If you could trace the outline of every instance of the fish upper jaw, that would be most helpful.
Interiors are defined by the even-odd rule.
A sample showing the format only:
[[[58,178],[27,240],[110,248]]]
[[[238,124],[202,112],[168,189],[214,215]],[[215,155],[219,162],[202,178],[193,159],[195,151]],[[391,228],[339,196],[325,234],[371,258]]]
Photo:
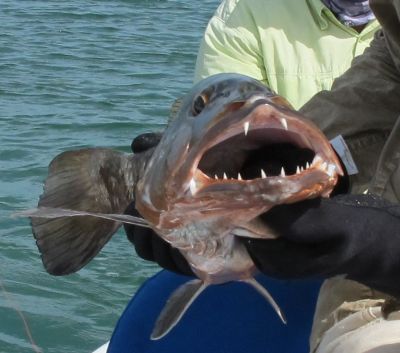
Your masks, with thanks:
[[[287,109],[270,95],[257,92],[253,95],[233,100],[223,105],[222,111],[214,110],[212,114],[206,111],[195,119],[179,122],[171,132],[172,140],[165,139],[165,145],[160,144],[155,153],[160,158],[152,164],[165,167],[151,170],[140,189],[141,194],[137,200],[139,212],[159,229],[177,227],[198,217],[216,217],[237,210],[246,215],[241,221],[250,220],[277,204],[294,202],[312,197],[329,196],[339,176],[343,174],[338,158],[326,138],[318,128],[291,109]],[[280,154],[280,145],[284,147],[290,146],[295,154],[300,150],[306,152],[307,158],[302,158],[296,166],[284,160],[277,164],[273,157]],[[168,153],[167,146],[172,146]]]
[[[214,130],[221,130],[217,133],[212,131],[208,134],[214,138],[204,137],[202,145],[196,150],[191,151],[186,162],[189,167],[186,177],[182,183],[183,187],[182,198],[199,198],[209,193],[217,194],[223,192],[232,192],[254,194],[262,193],[265,188],[269,193],[272,187],[277,187],[281,191],[285,190],[278,186],[287,185],[286,192],[300,192],[302,188],[311,188],[309,196],[317,195],[328,196],[336,182],[339,175],[343,174],[341,166],[336,155],[324,135],[312,123],[301,118],[297,113],[277,107],[269,101],[257,98],[249,103],[255,106],[249,113],[232,123],[232,116],[228,122],[221,120],[219,125],[213,126]],[[272,175],[262,166],[263,162],[259,160],[260,167],[257,175],[246,176],[246,171],[243,166],[254,151],[261,149],[264,143],[265,145],[284,142],[295,145],[299,148],[311,150],[315,155],[308,161],[286,170],[283,164],[279,172]],[[264,196],[272,200],[276,199],[274,195]],[[296,183],[302,187],[296,188]]]
[[[255,99],[248,106],[244,105],[208,129],[198,144],[194,144],[188,149],[186,157],[179,168],[165,180],[165,207],[158,215],[157,224],[159,228],[175,228],[199,218],[229,217],[234,214],[230,222],[234,224],[244,224],[278,204],[295,202],[317,196],[329,196],[342,170],[338,160],[328,141],[318,128],[295,112],[281,108],[264,99]],[[283,144],[293,145],[293,153],[297,153],[298,149],[309,155],[296,166],[283,164],[278,170],[269,171],[271,160],[279,150],[274,150],[274,146]]]

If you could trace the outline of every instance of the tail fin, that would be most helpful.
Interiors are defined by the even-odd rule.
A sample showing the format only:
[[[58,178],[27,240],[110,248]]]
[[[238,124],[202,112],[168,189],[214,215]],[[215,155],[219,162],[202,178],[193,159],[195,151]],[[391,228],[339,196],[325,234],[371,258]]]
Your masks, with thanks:
[[[44,192],[39,201],[39,207],[58,208],[107,214],[111,213],[116,214],[122,213],[133,199],[135,176],[133,157],[114,151],[106,149],[95,148],[64,152],[57,156],[51,163],[49,167],[49,173],[44,186]],[[119,227],[121,223],[99,218],[87,216],[77,217],[64,217],[49,219],[31,216],[32,230],[46,270],[53,275],[63,275],[76,272],[90,261],[102,248]]]

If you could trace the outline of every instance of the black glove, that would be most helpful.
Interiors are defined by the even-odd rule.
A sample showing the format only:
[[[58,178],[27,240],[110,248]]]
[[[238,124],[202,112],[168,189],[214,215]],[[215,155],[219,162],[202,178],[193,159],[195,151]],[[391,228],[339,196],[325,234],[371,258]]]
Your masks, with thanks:
[[[131,148],[133,153],[138,153],[143,152],[158,145],[159,141],[161,140],[162,134],[163,133],[144,133],[134,138],[131,144]]]
[[[136,252],[141,258],[158,263],[161,267],[177,273],[194,276],[194,275],[188,263],[179,250],[174,248],[160,237],[151,229],[124,223],[124,228],[128,238],[134,245]],[[162,133],[146,133],[138,136],[132,141],[131,148],[134,153],[140,153],[156,146],[159,142],[162,136]],[[133,204],[132,202],[124,213],[139,217],[142,217],[135,208],[134,202]]]
[[[138,256],[146,260],[155,262],[165,269],[181,274],[190,276],[194,276],[194,274],[186,260],[178,249],[174,248],[160,237],[151,229],[133,225],[131,224],[124,224],[125,231],[129,240],[133,243]],[[131,203],[125,212],[127,214],[139,217],[142,217],[135,208],[134,203]]]
[[[278,206],[272,209],[263,216],[264,221],[279,235],[279,239],[269,240],[258,240],[246,238],[241,238],[258,268],[266,274],[280,278],[297,278],[316,277],[325,278],[340,274],[346,274],[347,278],[355,280],[393,295],[400,295],[400,205],[392,204],[372,195],[341,195],[328,199],[316,199],[300,202],[295,204]]]

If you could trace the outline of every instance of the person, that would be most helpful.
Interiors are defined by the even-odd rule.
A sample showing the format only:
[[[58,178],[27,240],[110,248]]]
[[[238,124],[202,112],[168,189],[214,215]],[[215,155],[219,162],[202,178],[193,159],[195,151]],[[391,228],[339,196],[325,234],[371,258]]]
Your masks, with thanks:
[[[195,68],[195,82],[214,74],[224,72],[233,72],[243,74],[257,79],[288,100],[294,108],[298,109],[319,91],[330,88],[334,79],[344,73],[355,56],[361,54],[368,46],[379,25],[365,0],[282,0],[278,1],[258,0],[225,0],[221,4],[207,26],[200,46]]]
[[[283,264],[271,259],[272,266],[267,265],[269,253],[257,249],[255,242],[247,248],[264,272],[290,278],[320,275],[327,278],[341,274],[345,276],[331,278],[324,283],[319,296],[312,335],[312,346],[318,353],[347,351],[358,352],[400,352],[400,280],[400,165],[399,161],[400,145],[400,0],[371,0],[370,5],[382,27],[365,53],[354,60],[350,69],[335,82],[331,90],[318,93],[300,111],[322,128],[330,138],[340,133],[345,137],[360,172],[350,180],[352,194],[339,199],[321,200],[315,206],[295,205],[285,212],[288,228],[278,222],[274,225],[284,235],[276,246],[276,252],[281,247],[296,256],[295,271],[291,272],[283,268]],[[306,225],[307,219],[313,222],[313,229]]]
[[[177,325],[163,338],[156,341],[149,339],[155,323],[166,302],[175,289],[194,278],[162,270],[146,281],[138,290],[119,319],[109,344],[108,353],[177,353],[181,352],[202,353],[206,352],[215,353],[241,353],[245,352],[264,353],[267,346],[269,351],[277,353],[289,352],[308,353],[308,335],[312,322],[312,315],[321,281],[309,280],[295,282],[277,280],[258,274],[257,279],[261,285],[265,286],[279,302],[290,324],[284,325],[271,307],[259,293],[245,283],[235,282],[212,286],[202,293],[193,303]],[[300,307],[296,298],[304,298]]]
[[[270,226],[281,236],[275,240],[262,240],[242,239],[258,268],[265,274],[280,278],[308,278],[321,277],[327,279],[320,292],[311,340],[311,350],[319,353],[360,352],[400,352],[400,280],[400,162],[400,0],[370,0],[370,5],[382,26],[382,30],[377,32],[369,48],[353,61],[351,68],[336,80],[331,90],[318,93],[301,108],[301,112],[320,126],[329,138],[340,134],[344,136],[359,170],[358,174],[350,177],[350,193],[327,199],[317,199],[274,208],[265,217]],[[180,262],[171,260],[178,271]],[[157,260],[152,251],[153,260]]]
[[[235,72],[258,79],[291,103],[294,108],[302,106],[310,98],[322,89],[330,89],[334,79],[342,74],[350,66],[351,60],[366,49],[380,26],[369,6],[368,0],[308,0],[296,1],[292,0],[268,1],[268,12],[265,8],[266,0],[224,0],[209,22],[200,45],[195,67],[194,82],[216,73]],[[140,228],[126,226],[127,236],[134,244],[139,256],[150,261],[155,261],[163,268],[188,275],[194,274],[176,249],[172,248],[158,237],[134,236],[135,231],[140,233]],[[156,145],[162,134],[152,133],[145,133],[134,139],[131,146],[134,153],[140,153]],[[299,28],[304,28],[306,22],[308,31],[304,37],[300,37]],[[139,215],[132,204],[126,212]],[[161,249],[155,258],[155,248]],[[280,28],[280,35],[276,35],[276,28]],[[263,43],[255,47],[256,42]]]

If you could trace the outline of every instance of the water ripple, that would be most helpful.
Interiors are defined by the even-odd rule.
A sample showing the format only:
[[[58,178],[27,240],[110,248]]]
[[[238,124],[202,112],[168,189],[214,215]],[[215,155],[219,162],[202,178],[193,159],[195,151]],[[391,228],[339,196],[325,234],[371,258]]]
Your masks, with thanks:
[[[129,153],[131,140],[139,133],[164,129],[170,105],[191,86],[195,59],[201,35],[208,19],[218,4],[218,0],[205,0],[200,4],[187,0],[117,0],[112,2],[100,0],[58,2],[47,0],[2,0],[0,15],[0,155],[0,280],[15,303],[21,309],[31,328],[35,341],[47,353],[88,353],[107,341],[118,318],[129,299],[141,283],[159,268],[138,258],[122,231],[118,232],[96,258],[79,273],[64,277],[52,277],[44,271],[28,220],[10,218],[15,211],[35,206],[42,191],[48,163],[60,152],[77,148],[103,146]],[[0,292],[0,352],[15,353],[32,352],[21,319],[4,293]]]

